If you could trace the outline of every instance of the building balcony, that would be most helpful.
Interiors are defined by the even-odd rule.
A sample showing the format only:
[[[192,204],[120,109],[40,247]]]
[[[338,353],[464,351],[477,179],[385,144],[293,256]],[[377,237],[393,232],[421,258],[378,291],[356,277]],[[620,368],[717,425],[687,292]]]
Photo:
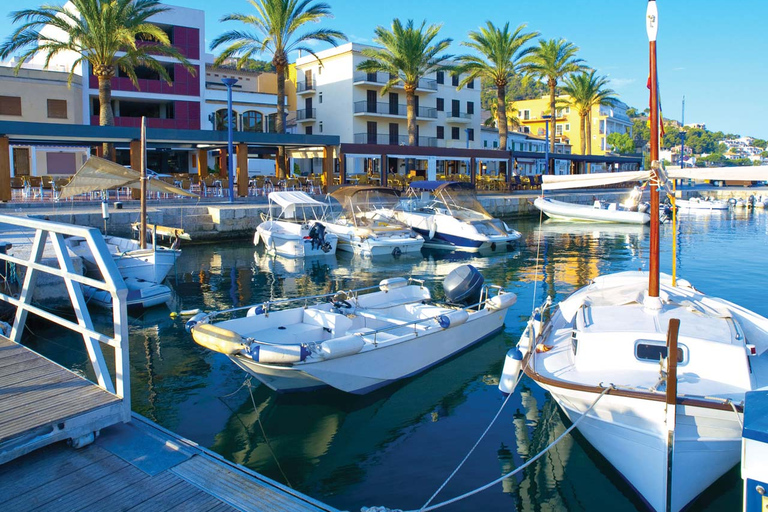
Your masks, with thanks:
[[[359,71],[354,73],[353,78],[353,83],[356,85],[364,85],[368,86],[372,85],[384,87],[391,79],[390,74],[381,72],[373,73]],[[417,91],[428,92],[437,92],[437,81],[433,79],[427,79],[423,78],[418,81]],[[395,89],[404,89],[402,82],[401,82],[392,87]]]
[[[296,118],[297,122],[301,122],[314,121],[316,118],[316,111],[315,107],[310,109],[298,109],[296,112]]]
[[[356,133],[354,136],[354,144],[360,144],[383,145],[402,146],[408,146],[408,135],[403,135]],[[437,147],[437,137],[417,137],[417,146],[426,147]]]
[[[446,111],[446,123],[462,124],[466,124],[471,123],[474,114],[464,112],[454,111]]]
[[[407,105],[401,104],[388,103],[378,102],[376,103],[363,100],[354,103],[354,115],[359,116],[368,115],[403,118],[407,118]],[[437,112],[436,108],[428,107],[418,107],[417,112],[417,118],[437,120]]]
[[[296,94],[310,94],[316,92],[316,85],[314,81],[304,81],[302,82],[297,82],[296,87]]]

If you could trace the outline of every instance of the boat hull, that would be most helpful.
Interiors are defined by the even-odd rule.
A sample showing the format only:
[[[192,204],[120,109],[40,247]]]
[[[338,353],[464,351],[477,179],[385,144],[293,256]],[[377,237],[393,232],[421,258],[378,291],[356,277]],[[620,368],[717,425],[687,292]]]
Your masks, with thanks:
[[[501,248],[514,248],[521,235],[518,231],[501,233],[499,228],[495,228],[491,221],[484,220],[475,223],[463,222],[449,215],[423,213],[406,211],[395,211],[394,215],[397,220],[411,227],[413,231],[424,238],[424,247],[436,249],[476,252]],[[487,232],[483,233],[478,230],[478,225]]]
[[[334,255],[337,249],[338,239],[336,235],[329,233],[325,235],[324,240],[329,245],[319,244],[307,237],[298,234],[282,233],[277,233],[268,229],[264,229],[261,224],[257,229],[254,239],[254,245],[258,245],[259,240],[263,242],[268,254],[278,255],[289,258],[301,258],[321,256]]]
[[[418,374],[480,341],[499,332],[502,328],[507,309],[488,311],[461,325],[447,329],[437,329],[431,334],[422,334],[398,343],[345,357],[290,367],[258,363],[241,355],[229,356],[236,364],[275,391],[282,392],[306,391],[326,386],[355,394],[365,394],[404,378]]]
[[[592,446],[599,451],[654,510],[666,510],[667,496],[666,478],[667,470],[667,435],[665,417],[666,407],[664,401],[651,401],[611,395],[604,395],[589,415],[580,422],[577,428]],[[672,451],[671,510],[681,510],[716,480],[740,461],[741,427],[735,412],[690,406],[677,406],[675,441]],[[564,389],[556,386],[543,384],[543,388],[549,392],[572,423],[577,421],[598,396],[597,394]]]
[[[133,278],[125,279],[128,292],[126,299],[126,304],[128,308],[148,308],[166,304],[171,300],[171,291],[169,287],[161,284],[140,280]],[[84,286],[84,294],[88,303],[106,309],[112,309],[112,297],[109,292],[88,286]]]
[[[552,219],[566,221],[589,222],[621,223],[634,224],[646,224],[650,222],[650,215],[646,213],[632,211],[595,208],[593,206],[572,204],[539,197],[534,202],[534,206]]]
[[[369,238],[364,239],[354,236],[349,236],[339,235],[338,250],[369,257],[384,256],[415,253],[419,252],[424,244],[424,240],[419,238],[405,237],[392,237],[379,239]]]

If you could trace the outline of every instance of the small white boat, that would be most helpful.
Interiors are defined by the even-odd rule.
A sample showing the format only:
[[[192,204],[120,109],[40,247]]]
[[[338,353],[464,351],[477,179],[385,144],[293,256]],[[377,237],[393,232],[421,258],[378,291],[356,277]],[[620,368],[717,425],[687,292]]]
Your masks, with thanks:
[[[128,289],[126,303],[128,308],[148,308],[164,304],[170,301],[171,297],[171,291],[169,287],[164,285],[131,277],[129,277],[124,280]],[[112,309],[112,295],[107,291],[94,288],[84,285],[84,295],[87,302],[96,306],[107,309]]]
[[[338,189],[329,196],[339,202],[342,211],[328,214],[323,220],[328,232],[335,233],[339,238],[338,249],[367,257],[405,254],[419,252],[424,243],[424,239],[415,233],[407,226],[396,220],[389,217],[386,212],[390,211],[399,203],[399,197],[394,189],[380,186],[346,186]]]
[[[206,348],[228,355],[233,362],[275,391],[302,391],[329,386],[349,393],[364,394],[400,379],[414,375],[502,329],[506,312],[516,302],[516,295],[484,284],[482,276],[473,266],[461,265],[448,275],[442,283],[448,303],[435,303],[421,281],[398,278],[385,279],[377,286],[320,296],[291,299],[217,313],[196,315],[186,323],[195,341]],[[217,315],[247,309],[245,317],[210,323]],[[290,303],[297,305],[288,309],[276,309]],[[323,299],[325,303],[305,306]]]
[[[709,198],[705,199],[694,197],[687,200],[676,200],[675,205],[681,210],[700,210],[704,211],[713,210],[729,210],[729,205],[727,201],[715,200]]]
[[[768,197],[760,195],[761,196],[749,196],[748,201],[749,205],[753,208],[762,209],[768,207]]]
[[[318,220],[317,210],[323,210],[326,205],[312,198],[304,192],[295,191],[269,192],[270,213],[257,227],[254,237],[254,245],[258,245],[259,241],[263,242],[268,253],[291,258],[300,258],[335,254],[339,237],[333,233],[327,233],[325,225]],[[277,217],[272,214],[276,204],[281,210]]]
[[[173,267],[181,252],[175,245],[171,247],[165,247],[154,245],[145,249],[141,249],[138,241],[114,236],[105,236],[104,239],[111,254],[123,278],[133,278],[157,283],[161,283]],[[87,272],[97,272],[98,268],[95,259],[84,239],[80,237],[70,237],[64,240],[71,251],[82,258]]]
[[[597,200],[592,206],[586,205],[581,205],[559,201],[549,198],[539,197],[534,200],[534,206],[540,210],[550,218],[557,220],[587,222],[606,222],[613,223],[646,224],[650,223],[650,215],[644,212],[621,209],[615,202],[605,205]]]
[[[475,252],[490,249],[512,248],[521,237],[519,232],[510,228],[502,221],[491,216],[482,206],[477,199],[474,187],[469,182],[419,181],[410,183],[409,193],[410,197],[401,201],[388,215],[408,226],[425,239],[424,247]]]

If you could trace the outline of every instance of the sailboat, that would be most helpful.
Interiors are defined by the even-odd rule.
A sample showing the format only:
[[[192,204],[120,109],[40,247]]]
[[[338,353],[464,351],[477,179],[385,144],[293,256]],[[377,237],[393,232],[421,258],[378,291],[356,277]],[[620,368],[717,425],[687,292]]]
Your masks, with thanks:
[[[142,154],[142,172],[137,171],[99,157],[91,156],[61,191],[60,200],[82,194],[120,188],[141,188],[140,222],[135,226],[139,231],[139,240],[107,235],[105,241],[116,264],[129,289],[129,305],[148,307],[164,303],[170,299],[171,293],[169,288],[161,284],[174,265],[181,252],[177,245],[180,239],[191,239],[182,229],[147,225],[146,198],[148,191],[193,197],[198,195],[159,180],[149,180],[146,176],[146,138],[145,119],[142,118],[141,140]],[[64,240],[71,252],[81,257],[87,272],[97,272],[98,266],[84,239],[77,237],[70,237]],[[90,302],[103,307],[111,307],[111,296],[95,290],[85,290]],[[159,246],[156,242],[156,234],[171,236],[175,240],[170,247]],[[152,246],[147,248],[147,232],[152,232]]]
[[[768,319],[728,301],[706,295],[683,279],[659,273],[659,189],[667,186],[667,176],[659,164],[659,116],[656,67],[657,6],[655,0],[648,1],[646,23],[650,42],[651,94],[651,171],[591,174],[585,180],[597,185],[651,179],[650,263],[648,272],[631,271],[601,276],[556,305],[549,299],[535,311],[517,346],[509,352],[499,387],[508,393],[519,369],[547,391],[580,432],[621,474],[653,510],[679,512],[740,460],[744,393],[768,386]],[[584,180],[576,176],[544,176],[543,190],[584,187]],[[669,171],[668,177],[708,179],[725,174],[721,169]],[[752,179],[767,171],[765,167],[739,170],[739,178]]]

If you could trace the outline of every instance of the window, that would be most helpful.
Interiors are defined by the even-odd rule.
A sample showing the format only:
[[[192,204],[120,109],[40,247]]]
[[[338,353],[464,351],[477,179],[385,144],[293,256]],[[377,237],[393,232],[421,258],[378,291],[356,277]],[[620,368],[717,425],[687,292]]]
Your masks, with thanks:
[[[460,128],[458,127],[452,127],[451,132],[451,138],[454,140],[459,140],[460,138]]]
[[[637,359],[658,363],[660,359],[668,357],[667,356],[668,347],[664,345],[647,342],[645,343],[641,341],[635,347],[635,355]],[[678,346],[677,351],[677,363],[683,363],[685,359],[685,353],[683,347]]]
[[[467,105],[467,114],[473,115],[474,113],[474,102],[469,102],[468,100]]]
[[[599,133],[601,134],[605,134],[605,120],[600,120],[599,125]]]
[[[21,103],[21,98],[12,96],[0,96],[0,115],[13,116],[22,116]]]
[[[267,131],[270,133],[276,133],[276,128],[277,114],[275,113],[267,116]]]
[[[469,141],[474,141],[474,129],[470,128],[467,132],[467,136]]]
[[[442,71],[438,71],[436,75],[436,80],[438,84],[444,84],[444,72]]]
[[[322,133],[323,133],[323,123],[324,122],[320,121],[319,126],[319,132]]]
[[[436,131],[436,138],[441,140],[445,138],[444,127],[445,126],[437,126]]]
[[[522,129],[523,133],[527,133],[526,134],[530,133],[530,127],[526,126],[525,125]]]
[[[318,100],[321,105],[323,102],[323,93],[321,92],[319,92]]]
[[[262,133],[263,131],[263,114],[257,111],[247,111],[242,114],[242,131]]]
[[[498,141],[493,141],[493,148],[498,148]]]
[[[489,141],[485,140],[483,142],[483,147],[488,147],[488,142]]]
[[[600,138],[601,142],[601,150],[604,151],[605,151],[606,147],[605,142],[605,138],[603,137]]]
[[[474,89],[474,80],[472,80],[467,83],[467,88],[470,89]]]
[[[557,136],[561,136],[563,132],[563,125],[557,125],[556,128],[556,134]]]
[[[311,126],[306,126],[305,129],[305,134],[310,135],[314,134],[313,133],[313,127]]]
[[[451,76],[452,80],[452,86],[456,86],[456,88],[459,84],[459,80],[460,76],[457,74],[455,74]]]
[[[47,116],[48,118],[61,119],[67,119],[67,101],[65,100],[47,99],[47,105],[48,111]]]
[[[523,110],[518,112],[519,116],[520,117],[524,120],[530,120],[530,110]]]
[[[442,98],[436,98],[436,110],[439,111],[444,111],[444,99]]]
[[[570,131],[570,125],[569,123],[565,123],[564,126],[563,131],[568,132]]]

